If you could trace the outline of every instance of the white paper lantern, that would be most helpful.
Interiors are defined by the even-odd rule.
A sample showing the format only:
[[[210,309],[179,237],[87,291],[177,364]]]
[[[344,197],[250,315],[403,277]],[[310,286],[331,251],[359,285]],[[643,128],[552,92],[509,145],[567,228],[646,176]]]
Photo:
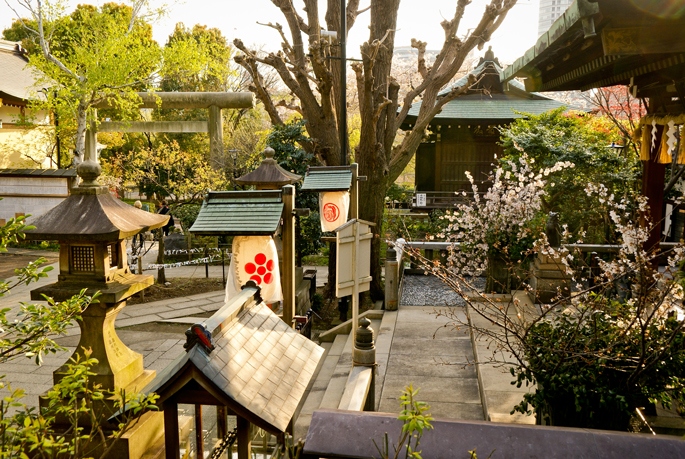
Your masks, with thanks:
[[[267,303],[274,303],[282,300],[282,291],[281,287],[278,257],[276,246],[271,236],[236,236],[233,241],[233,249],[226,292],[226,300],[228,300],[240,290],[250,280],[254,281],[261,289],[261,297]]]
[[[319,194],[320,216],[322,231],[327,232],[333,231],[342,225],[347,222],[350,200],[349,191],[336,191],[334,192],[324,192]]]

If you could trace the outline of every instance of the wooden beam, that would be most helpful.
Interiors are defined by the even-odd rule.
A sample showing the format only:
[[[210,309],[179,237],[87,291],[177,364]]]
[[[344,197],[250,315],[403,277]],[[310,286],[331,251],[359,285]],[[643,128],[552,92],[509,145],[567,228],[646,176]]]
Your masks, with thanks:
[[[228,108],[235,109],[252,108],[254,105],[254,95],[249,92],[158,92],[151,93],[144,92],[139,92],[135,94],[141,99],[138,108],[167,109],[206,109],[213,105],[219,108]],[[117,108],[116,100],[112,98],[103,101],[95,105],[96,108]]]
[[[641,27],[615,28],[605,27],[601,33],[603,49],[606,56],[619,56],[634,55],[657,54],[669,54],[681,52],[685,52],[685,40],[682,39],[682,29],[673,27],[659,27],[658,30],[653,27]]]
[[[203,433],[202,410],[202,404],[194,404],[195,430],[195,435],[197,458],[204,458],[204,440]]]
[[[158,132],[181,133],[205,133],[209,132],[208,122],[204,121],[148,121],[138,122],[116,121],[99,122],[98,132]]]

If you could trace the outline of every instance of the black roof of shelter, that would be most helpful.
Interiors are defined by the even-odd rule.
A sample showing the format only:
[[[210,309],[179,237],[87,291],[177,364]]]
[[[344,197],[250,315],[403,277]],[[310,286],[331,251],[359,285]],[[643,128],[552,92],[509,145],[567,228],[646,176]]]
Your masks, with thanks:
[[[209,192],[204,201],[197,218],[190,230],[193,234],[206,235],[274,235],[279,225],[284,206],[281,190],[263,190],[261,191],[241,191]]]
[[[630,85],[636,98],[669,92],[674,96],[684,93],[685,76],[685,7],[676,1],[670,7],[664,2],[634,2],[622,0],[576,0],[537,41],[535,45],[501,73],[501,82],[512,82],[515,77],[525,78],[526,90],[534,91],[588,90],[594,88],[616,85]]]
[[[470,75],[476,82],[474,87],[449,102],[443,107],[442,111],[435,116],[432,122],[439,123],[450,122],[456,120],[482,120],[505,121],[524,117],[519,112],[534,114],[541,114],[560,107],[565,104],[537,93],[527,92],[523,85],[514,79],[507,84],[500,83],[499,75],[502,70],[497,59],[492,51],[488,49],[478,66],[466,75],[441,91],[439,95],[447,94],[454,88],[458,88],[468,84]],[[404,123],[414,123],[421,107],[420,101],[413,104]]]
[[[155,392],[160,396],[159,405],[174,395],[180,403],[193,403],[223,405],[250,422],[276,435],[285,431],[299,403],[323,353],[323,349],[288,326],[264,304],[259,296],[259,288],[247,285],[239,295],[235,297],[206,321],[195,325],[187,333],[186,351],[165,368],[142,392],[148,393]],[[193,392],[184,398],[184,390]]]

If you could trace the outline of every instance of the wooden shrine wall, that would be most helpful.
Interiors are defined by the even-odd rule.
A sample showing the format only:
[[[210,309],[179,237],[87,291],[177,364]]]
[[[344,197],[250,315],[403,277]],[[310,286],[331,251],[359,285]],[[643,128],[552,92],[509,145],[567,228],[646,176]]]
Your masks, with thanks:
[[[471,185],[465,174],[466,171],[470,172],[478,186],[480,191],[485,191],[487,184],[487,177],[492,170],[495,156],[502,156],[503,149],[498,145],[499,139],[499,132],[496,124],[476,123],[454,123],[450,125],[442,125],[438,131],[430,137],[428,142],[421,144],[417,152],[416,163],[416,191],[438,191],[442,192],[459,191],[472,192]]]

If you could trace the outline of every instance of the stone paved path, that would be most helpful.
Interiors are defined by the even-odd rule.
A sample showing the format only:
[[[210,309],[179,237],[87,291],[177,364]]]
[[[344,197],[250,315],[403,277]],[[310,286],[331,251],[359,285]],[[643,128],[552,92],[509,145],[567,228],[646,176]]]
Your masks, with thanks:
[[[431,405],[430,413],[435,417],[468,420],[484,420],[484,415],[480,398],[472,345],[469,335],[454,329],[452,321],[445,317],[436,317],[436,310],[441,309],[465,319],[464,302],[435,278],[424,276],[406,276],[402,300],[399,307],[380,404],[379,411],[397,413],[401,410],[399,397],[403,388],[411,383],[415,388],[420,388],[417,398]]]

